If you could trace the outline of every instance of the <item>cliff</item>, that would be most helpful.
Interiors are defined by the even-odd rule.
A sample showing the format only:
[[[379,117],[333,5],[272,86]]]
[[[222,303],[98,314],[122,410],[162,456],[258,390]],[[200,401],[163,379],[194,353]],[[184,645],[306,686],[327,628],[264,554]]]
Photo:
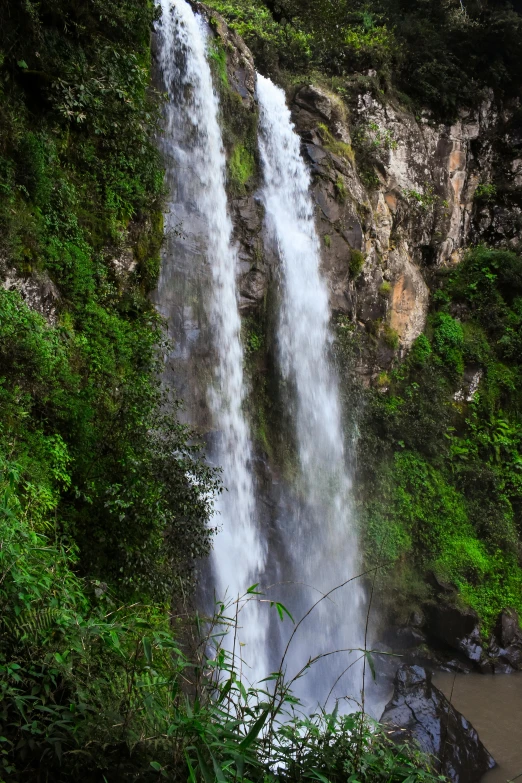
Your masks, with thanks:
[[[441,599],[426,575],[432,570],[454,586],[448,600],[470,602],[488,633],[503,607],[520,607],[518,458],[495,446],[496,431],[515,432],[518,394],[506,378],[518,378],[519,364],[512,351],[503,351],[516,318],[520,238],[520,131],[517,100],[499,101],[491,91],[474,109],[462,110],[458,119],[442,124],[429,110],[414,113],[394,97],[371,90],[333,90],[324,78],[314,81],[282,75],[303,153],[312,172],[317,225],[322,244],[322,268],[328,282],[335,338],[333,349],[342,383],[347,432],[352,434],[355,487],[362,537],[369,563],[382,562],[382,601],[394,622],[407,625],[416,612],[426,616],[424,632],[429,634],[429,608]],[[259,197],[260,172],[255,143],[255,75],[252,55],[216,12],[196,5],[210,20],[221,65],[226,62],[227,78],[220,81],[224,134],[229,160],[229,192],[241,262],[239,287],[251,394],[248,402],[259,454],[258,468],[269,507],[278,501],[273,479],[292,477],[293,448],[274,374],[276,350],[274,322],[278,292],[278,262],[263,243],[263,210]],[[235,162],[243,152],[250,163],[239,176]],[[483,290],[486,279],[491,289],[480,303],[474,292]],[[507,293],[503,276],[513,281],[514,288]],[[485,647],[484,660],[495,660]]]

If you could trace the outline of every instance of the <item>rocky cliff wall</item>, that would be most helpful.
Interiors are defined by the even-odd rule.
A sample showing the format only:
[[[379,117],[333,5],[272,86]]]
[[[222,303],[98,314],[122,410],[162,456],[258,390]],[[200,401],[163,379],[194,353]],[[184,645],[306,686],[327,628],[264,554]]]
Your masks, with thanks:
[[[366,386],[375,382],[397,357],[404,356],[425,326],[429,300],[430,271],[439,266],[457,264],[470,243],[519,245],[521,225],[519,199],[522,188],[522,158],[516,154],[521,141],[511,127],[515,106],[501,112],[490,96],[475,113],[463,115],[452,125],[435,124],[428,115],[416,116],[395,103],[364,93],[348,103],[322,85],[303,83],[287,89],[288,99],[312,174],[318,229],[322,240],[323,268],[328,280],[333,313],[350,319],[358,373]],[[241,306],[245,313],[256,314],[266,307],[271,283],[278,276],[273,259],[262,243],[263,211],[258,198],[259,175],[257,171],[231,199],[241,260],[240,279]],[[206,14],[227,61],[228,89],[238,94],[246,110],[256,113],[254,63],[248,48],[217,14],[197,5]],[[500,205],[495,181],[501,180],[503,193]]]

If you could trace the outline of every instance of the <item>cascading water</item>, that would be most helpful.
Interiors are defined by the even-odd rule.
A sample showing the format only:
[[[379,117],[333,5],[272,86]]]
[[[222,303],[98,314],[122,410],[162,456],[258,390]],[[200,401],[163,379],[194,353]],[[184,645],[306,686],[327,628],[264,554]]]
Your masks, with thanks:
[[[225,186],[226,164],[219,121],[219,105],[206,55],[207,36],[204,21],[196,16],[185,0],[161,0],[162,12],[159,59],[164,83],[168,95],[163,142],[171,198],[166,220],[173,238],[165,257],[157,298],[160,307],[169,318],[170,281],[169,266],[184,263],[188,269],[203,258],[207,268],[207,291],[204,295],[208,330],[215,354],[214,372],[207,391],[214,427],[217,431],[212,457],[223,468],[223,480],[226,490],[217,504],[222,530],[215,538],[212,560],[217,598],[236,597],[257,581],[264,568],[266,549],[255,521],[254,485],[250,468],[251,450],[249,431],[242,410],[244,393],[243,360],[236,286],[237,255],[232,240],[232,225],[228,212]],[[245,656],[252,668],[251,678],[258,679],[266,673],[264,651],[266,647],[264,622],[256,604],[250,604],[242,615],[239,639],[245,646]],[[181,222],[180,231],[173,231]]]
[[[320,246],[314,223],[314,212],[310,192],[311,178],[300,153],[300,140],[294,130],[283,92],[267,79],[258,75],[257,90],[260,112],[260,149],[264,178],[263,194],[267,238],[274,246],[281,265],[281,309],[279,318],[278,337],[281,371],[284,379],[292,388],[295,401],[295,423],[299,470],[297,497],[291,514],[281,521],[294,580],[312,587],[323,594],[357,574],[358,558],[357,538],[351,503],[351,484],[346,465],[338,388],[335,373],[328,360],[330,315],[326,284],[320,273]],[[362,646],[364,639],[362,610],[364,594],[360,582],[356,581],[322,601],[299,630],[291,648],[289,674],[293,674],[313,656]],[[358,654],[327,657],[308,672],[299,689],[311,706],[324,701],[331,687]],[[361,685],[359,667],[354,667],[341,677],[333,692],[356,694]],[[299,604],[301,612],[321,596],[301,584]]]

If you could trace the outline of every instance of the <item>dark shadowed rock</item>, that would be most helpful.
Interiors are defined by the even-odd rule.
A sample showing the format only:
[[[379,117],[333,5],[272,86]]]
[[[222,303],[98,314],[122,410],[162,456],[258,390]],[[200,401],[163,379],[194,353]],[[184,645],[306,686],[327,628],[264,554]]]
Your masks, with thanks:
[[[494,633],[497,649],[495,649],[496,655],[501,663],[506,664],[514,669],[522,670],[522,632],[517,613],[513,610],[506,609],[502,612],[499,617],[495,626]]]
[[[436,769],[455,783],[478,783],[486,772],[495,766],[495,762],[480,740],[476,731],[466,718],[456,711],[441,691],[432,684],[431,674],[419,666],[403,666],[396,672],[394,695],[386,707],[380,721],[391,728],[391,738],[399,742],[417,741],[423,751],[432,755]]]
[[[429,639],[436,643],[445,645],[461,654],[465,658],[479,667],[484,656],[478,616],[472,609],[459,607],[454,604],[441,602],[436,604],[427,604],[424,608],[426,620],[425,629]]]

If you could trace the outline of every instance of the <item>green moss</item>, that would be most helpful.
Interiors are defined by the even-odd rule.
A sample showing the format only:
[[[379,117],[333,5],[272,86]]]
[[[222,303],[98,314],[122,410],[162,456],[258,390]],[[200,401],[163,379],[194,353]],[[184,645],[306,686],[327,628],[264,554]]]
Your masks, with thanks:
[[[339,174],[334,185],[335,192],[337,200],[341,203],[345,203],[347,198],[347,193],[346,186],[344,178]]]
[[[240,143],[234,146],[228,162],[228,169],[229,181],[232,191],[237,194],[241,194],[246,192],[247,187],[255,175],[256,171],[256,165],[254,155]]]
[[[354,153],[351,145],[341,141],[335,138],[329,129],[323,122],[318,125],[318,129],[324,147],[335,155],[348,161],[354,163]]]
[[[220,39],[216,37],[212,41],[208,49],[208,56],[214,73],[217,77],[223,89],[228,90],[229,88],[229,83],[227,65],[227,54],[223,45]]]
[[[391,283],[387,281],[383,281],[379,288],[379,295],[384,298],[388,298],[390,294],[392,289]]]
[[[332,247],[331,246],[331,236],[327,234],[323,236],[323,238],[325,246],[328,248]]]

